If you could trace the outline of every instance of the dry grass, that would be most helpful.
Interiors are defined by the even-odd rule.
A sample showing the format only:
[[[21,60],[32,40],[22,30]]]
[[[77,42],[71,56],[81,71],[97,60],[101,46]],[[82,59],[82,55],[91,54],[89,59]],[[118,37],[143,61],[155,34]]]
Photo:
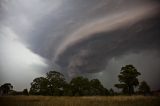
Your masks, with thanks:
[[[9,97],[0,97],[0,106],[160,106],[160,97],[156,97],[150,96],[146,97],[142,96],[108,96],[104,97],[100,96],[86,97],[88,96],[82,97],[60,97],[42,96],[11,96]]]

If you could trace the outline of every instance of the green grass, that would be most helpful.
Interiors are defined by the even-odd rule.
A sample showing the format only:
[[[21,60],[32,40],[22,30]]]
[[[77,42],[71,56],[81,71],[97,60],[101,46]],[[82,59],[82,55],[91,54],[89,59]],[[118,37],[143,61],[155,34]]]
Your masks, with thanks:
[[[8,97],[0,97],[0,106],[160,106],[160,97],[146,96],[110,96],[103,97],[99,96],[90,97],[84,96],[86,97],[60,97],[42,96],[12,96]]]

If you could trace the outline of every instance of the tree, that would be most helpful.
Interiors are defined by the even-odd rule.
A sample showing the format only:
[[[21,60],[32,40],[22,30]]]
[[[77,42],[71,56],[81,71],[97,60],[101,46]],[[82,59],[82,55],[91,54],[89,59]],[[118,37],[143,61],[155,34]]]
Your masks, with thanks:
[[[90,91],[89,93],[90,87],[88,78],[85,78],[81,76],[78,77],[76,77],[71,80],[70,83],[73,95],[76,96],[80,96],[89,95]]]
[[[72,88],[70,84],[66,83],[65,87],[64,88],[63,95],[66,96],[73,96]]]
[[[114,90],[111,88],[109,91],[109,95],[112,96],[115,94]]]
[[[90,82],[90,95],[95,95],[93,96],[98,95],[108,95],[108,90],[104,88],[100,81],[97,79],[92,79]]]
[[[27,95],[28,97],[29,94],[27,89],[24,89],[22,93],[24,94],[22,95]]]
[[[43,77],[38,77],[40,78],[35,78],[31,84],[30,93],[30,94],[35,95],[48,95],[49,94],[48,91],[48,80],[47,79]]]
[[[128,93],[126,94],[132,95],[134,92],[134,87],[138,86],[139,84],[138,78],[137,78],[140,74],[141,76],[140,72],[138,72],[136,68],[132,65],[126,65],[126,66],[121,68],[120,73],[118,76],[120,83],[121,84],[115,84],[115,87],[120,88],[122,88],[124,93],[124,91]]]
[[[8,95],[9,91],[11,91],[13,89],[13,85],[12,87],[11,83],[7,83],[3,84],[0,88],[3,96],[4,95]]]
[[[31,84],[30,92],[29,93],[33,95],[42,95],[59,96],[63,96],[61,95],[68,96],[76,96],[99,95],[108,95],[109,93],[107,89],[103,87],[103,86],[99,80],[98,79],[94,79],[90,81],[89,80],[88,78],[85,78],[81,76],[73,78],[70,82],[69,85],[65,80],[64,75],[59,72],[53,71],[49,71],[51,72],[46,73],[46,77],[43,77],[35,78]],[[26,90],[23,91],[26,92]]]
[[[66,85],[65,79],[63,74],[60,73],[55,71],[51,71],[47,73],[46,74],[46,78],[42,77],[41,77],[34,79],[32,83],[31,82],[30,94],[37,95],[52,95],[50,96],[57,95],[63,95],[64,89],[64,88]]]
[[[63,95],[64,89],[67,83],[66,82],[63,74],[60,73],[55,71],[51,71],[46,74],[47,77],[46,78],[48,81],[49,82],[48,85],[49,94],[53,96],[54,95]]]
[[[144,94],[145,95],[150,93],[151,92],[150,89],[149,85],[144,81],[142,81],[139,86],[139,92]]]

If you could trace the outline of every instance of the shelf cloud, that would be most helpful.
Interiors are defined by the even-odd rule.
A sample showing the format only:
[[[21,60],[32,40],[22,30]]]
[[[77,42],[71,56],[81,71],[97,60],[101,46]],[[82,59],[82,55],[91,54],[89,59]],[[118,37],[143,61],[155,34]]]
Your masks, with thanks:
[[[52,68],[56,68],[61,72],[69,79],[76,76],[83,75],[89,78],[99,78],[106,87],[111,87],[117,80],[116,78],[121,67],[126,64],[133,64],[142,74],[142,78],[146,80],[154,90],[160,87],[159,83],[158,83],[160,71],[160,59],[159,55],[160,41],[160,14],[160,2],[157,0],[94,0],[25,0],[15,0],[11,1],[5,0],[1,0],[0,3],[0,75],[0,84],[6,81],[13,83],[17,88],[15,89],[21,89],[25,86],[29,87],[30,82],[36,77],[43,75]],[[18,78],[17,75],[24,76]]]

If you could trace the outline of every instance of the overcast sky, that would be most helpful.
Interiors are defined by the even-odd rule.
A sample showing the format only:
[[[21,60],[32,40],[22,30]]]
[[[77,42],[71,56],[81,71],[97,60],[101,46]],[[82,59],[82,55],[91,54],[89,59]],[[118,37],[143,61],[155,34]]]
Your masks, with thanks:
[[[160,89],[159,77],[160,73],[160,19],[160,5],[158,0],[84,0],[1,0],[0,3],[0,86],[4,83],[9,82],[13,84],[15,90],[22,90],[25,88],[30,88],[30,84],[34,78],[42,76],[51,69],[55,69],[63,73],[68,80],[76,76],[82,75],[92,79],[97,78],[102,82],[105,87],[110,88],[116,83],[118,82],[117,75],[119,74],[121,67],[127,64],[133,64],[142,75],[139,77],[140,81],[145,80],[148,82],[152,89]]]

